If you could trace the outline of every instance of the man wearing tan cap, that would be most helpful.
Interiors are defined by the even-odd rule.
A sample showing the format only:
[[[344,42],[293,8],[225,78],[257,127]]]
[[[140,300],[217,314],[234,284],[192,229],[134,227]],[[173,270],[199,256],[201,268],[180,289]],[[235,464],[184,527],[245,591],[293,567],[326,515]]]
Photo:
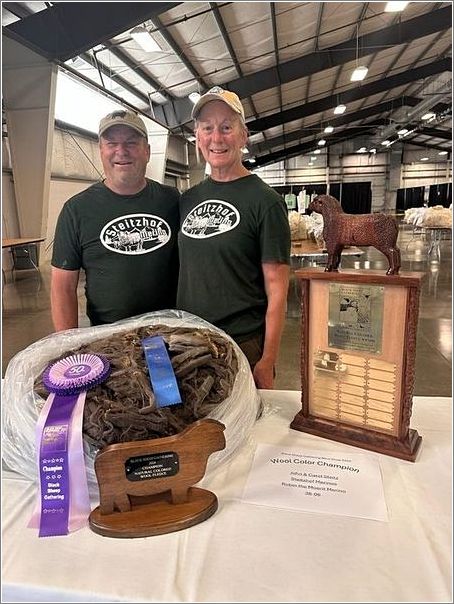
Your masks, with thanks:
[[[56,227],[52,260],[51,300],[52,316],[56,331],[78,327],[78,307],[77,288],[81,268],[85,271],[86,282],[87,314],[92,325],[108,323],[147,312],[175,307],[175,301],[178,270],[177,235],[179,224],[179,192],[174,188],[160,184],[145,177],[146,167],[150,157],[147,129],[142,119],[132,111],[121,110],[110,113],[102,119],[99,126],[99,147],[105,178],[68,200],[61,211]]]
[[[180,268],[177,302],[178,308],[200,316],[224,330],[235,340],[248,358],[258,388],[273,388],[274,374],[285,317],[290,263],[290,232],[286,209],[282,197],[255,175],[250,173],[242,164],[242,150],[248,141],[244,109],[237,94],[215,86],[200,98],[194,107],[196,145],[211,168],[211,176],[185,192],[181,199],[181,227],[179,236]]]

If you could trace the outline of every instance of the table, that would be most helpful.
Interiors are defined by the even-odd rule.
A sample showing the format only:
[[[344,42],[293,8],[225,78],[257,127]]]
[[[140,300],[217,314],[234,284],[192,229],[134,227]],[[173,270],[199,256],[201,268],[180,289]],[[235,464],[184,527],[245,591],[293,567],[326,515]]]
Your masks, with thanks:
[[[17,270],[16,264],[15,248],[23,247],[27,257],[30,262],[35,270],[39,271],[37,264],[36,265],[25,246],[32,244],[36,244],[45,241],[44,237],[31,237],[27,238],[10,238],[2,239],[2,249],[10,248],[12,256],[12,271]]]
[[[183,531],[141,539],[114,539],[100,536],[85,528],[68,536],[38,539],[36,530],[26,529],[35,497],[35,485],[8,472],[3,475],[3,601],[147,602],[390,602],[452,602],[451,563],[451,399],[415,397],[411,424],[424,439],[415,464],[289,429],[289,423],[301,407],[299,391],[261,391],[267,411],[255,425],[251,436],[232,459],[202,481],[202,486],[215,492],[219,500],[219,510],[207,521]],[[330,454],[364,453],[378,457],[390,521],[382,522],[344,516],[292,511],[243,503],[241,497],[257,443],[326,451]]]
[[[427,255],[429,260],[433,259],[438,262],[440,262],[441,258],[440,243],[445,233],[451,235],[453,229],[445,227],[426,227],[426,229],[429,233],[429,245]]]
[[[292,269],[299,269],[308,266],[315,266],[326,263],[328,256],[327,251],[320,248],[315,241],[309,239],[307,240],[295,240],[291,242],[291,249],[290,256]],[[300,304],[301,300],[300,289],[301,286],[298,280],[291,274],[290,286],[292,289],[292,298],[297,301],[297,308],[293,309],[289,305],[287,311],[287,316],[292,317],[300,317],[301,313]],[[364,250],[354,246],[350,246],[343,249],[342,256],[354,256],[358,257],[365,253]]]
[[[41,237],[39,238],[10,238],[2,239],[2,248],[11,248],[24,245],[43,242],[46,239]]]
[[[452,228],[448,227],[437,227],[415,226],[413,228],[412,236],[406,246],[407,252],[411,243],[415,242],[417,234],[423,235],[425,239],[427,234],[429,234],[429,238],[427,252],[427,258],[430,262],[432,260],[439,263],[441,260],[441,250],[440,245],[442,240],[451,238],[452,234]]]
[[[316,242],[311,240],[297,240],[291,242],[291,250],[290,255],[291,259],[298,259],[301,267],[305,259],[313,260],[315,261],[323,259],[327,259],[328,255],[326,250],[320,249]],[[364,251],[357,247],[353,246],[343,248],[342,256],[359,256],[365,253]]]

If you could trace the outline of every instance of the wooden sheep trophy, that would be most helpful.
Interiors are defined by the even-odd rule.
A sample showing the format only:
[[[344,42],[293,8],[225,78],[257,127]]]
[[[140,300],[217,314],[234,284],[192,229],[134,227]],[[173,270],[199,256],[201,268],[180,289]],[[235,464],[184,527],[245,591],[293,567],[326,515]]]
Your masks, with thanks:
[[[324,224],[323,234],[328,254],[328,258],[325,271],[337,271],[340,263],[342,250],[346,246],[372,246],[384,254],[388,261],[389,266],[386,275],[397,275],[401,264],[400,251],[396,244],[398,235],[398,226],[393,217],[381,213],[356,215],[344,214],[340,202],[335,198],[329,195],[318,195],[309,205],[308,209],[316,212],[322,215]]]
[[[213,452],[225,449],[224,424],[212,419],[203,419],[195,422],[177,435],[156,439],[115,444],[103,448],[95,458],[95,470],[99,487],[100,505],[91,512],[89,519],[90,529],[104,536],[130,538],[163,534],[187,528],[207,519],[217,510],[218,504],[215,493],[192,486],[202,479],[205,473],[208,458]]]

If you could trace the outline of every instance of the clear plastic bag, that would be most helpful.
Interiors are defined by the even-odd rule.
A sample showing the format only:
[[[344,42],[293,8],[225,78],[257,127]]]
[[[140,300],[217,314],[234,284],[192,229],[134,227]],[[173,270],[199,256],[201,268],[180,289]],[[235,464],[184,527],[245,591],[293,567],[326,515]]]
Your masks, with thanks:
[[[207,416],[223,423],[225,427],[226,448],[211,455],[208,461],[207,474],[229,459],[248,436],[261,411],[261,400],[255,385],[247,359],[239,347],[227,334],[200,318],[183,311],[167,310],[149,313],[102,326],[74,329],[52,334],[34,343],[16,355],[10,362],[7,368],[4,380],[2,402],[2,456],[8,467],[31,480],[37,480],[38,476],[35,447],[35,431],[40,409],[45,402],[34,391],[34,383],[36,379],[52,360],[84,344],[122,332],[141,327],[164,324],[170,327],[188,327],[198,329],[208,329],[221,335],[232,343],[238,359],[238,372],[230,395]],[[97,492],[97,483],[94,468],[94,459],[98,450],[84,440],[84,450],[88,484],[91,493]]]

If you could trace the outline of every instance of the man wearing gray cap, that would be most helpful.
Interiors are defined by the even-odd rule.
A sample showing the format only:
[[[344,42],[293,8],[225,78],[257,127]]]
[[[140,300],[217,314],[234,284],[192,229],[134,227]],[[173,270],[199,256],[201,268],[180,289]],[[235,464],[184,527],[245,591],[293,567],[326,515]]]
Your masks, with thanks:
[[[145,177],[146,167],[150,157],[147,129],[142,119],[131,111],[117,110],[104,117],[99,124],[99,147],[105,178],[67,201],[61,211],[56,227],[52,260],[51,299],[52,317],[56,331],[78,327],[78,309],[77,288],[81,269],[85,270],[86,284],[87,314],[92,325],[108,323],[147,312],[175,307],[178,272],[177,234],[179,226],[179,192],[174,188],[160,184]]]

